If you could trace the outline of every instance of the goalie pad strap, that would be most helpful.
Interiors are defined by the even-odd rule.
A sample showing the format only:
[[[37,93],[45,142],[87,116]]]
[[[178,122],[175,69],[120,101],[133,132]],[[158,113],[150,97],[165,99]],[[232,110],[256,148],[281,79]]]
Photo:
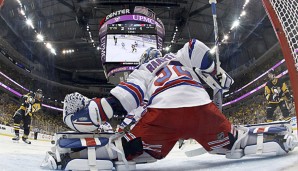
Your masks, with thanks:
[[[108,146],[113,150],[117,152],[118,159],[119,161],[123,161],[127,169],[129,168],[129,165],[127,160],[126,160],[123,148],[122,142],[121,138],[122,139],[123,134],[115,134],[115,135],[110,137],[109,139],[109,143]],[[111,142],[114,141],[115,145]]]
[[[263,137],[263,133],[259,133],[258,135],[257,133],[257,144],[256,144],[257,146],[257,150],[256,154],[262,154],[263,150],[263,142],[264,138]]]

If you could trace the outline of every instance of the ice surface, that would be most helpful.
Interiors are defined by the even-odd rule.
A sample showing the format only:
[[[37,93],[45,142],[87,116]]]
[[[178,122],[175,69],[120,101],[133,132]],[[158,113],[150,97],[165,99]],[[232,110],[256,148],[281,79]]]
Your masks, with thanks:
[[[269,156],[265,157],[255,156],[246,156],[241,159],[234,160],[225,158],[225,156],[205,154],[187,159],[183,152],[200,146],[197,144],[187,144],[183,150],[179,150],[177,144],[165,159],[153,163],[136,165],[138,170],[155,171],[185,171],[191,170],[195,171],[199,170],[218,171],[267,171],[276,171],[285,170],[290,171],[298,170],[298,147],[292,152],[284,156],[275,157]],[[31,145],[25,143],[21,141],[18,143],[13,143],[10,137],[0,135],[0,171],[33,171],[42,170],[39,166],[44,158],[46,151],[48,151],[52,145],[50,142],[33,140]]]

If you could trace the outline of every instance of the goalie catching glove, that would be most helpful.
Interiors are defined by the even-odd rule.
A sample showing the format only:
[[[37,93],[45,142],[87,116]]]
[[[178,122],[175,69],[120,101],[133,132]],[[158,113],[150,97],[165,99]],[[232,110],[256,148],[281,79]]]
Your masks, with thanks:
[[[211,72],[208,72],[208,70],[205,71],[198,68],[195,68],[195,71],[199,76],[202,79],[213,89],[223,89],[223,91],[228,91],[230,87],[234,82],[234,80],[220,67],[218,68],[218,72],[215,68],[215,64],[213,62],[212,66],[209,67],[212,68],[213,68]]]
[[[72,129],[77,131],[80,132],[91,132],[97,130],[100,125],[109,119],[113,116],[113,110],[110,104],[109,99],[105,98],[98,98],[90,99],[78,93],[73,93],[66,95],[66,96],[64,100],[63,115],[63,120],[66,125]]]

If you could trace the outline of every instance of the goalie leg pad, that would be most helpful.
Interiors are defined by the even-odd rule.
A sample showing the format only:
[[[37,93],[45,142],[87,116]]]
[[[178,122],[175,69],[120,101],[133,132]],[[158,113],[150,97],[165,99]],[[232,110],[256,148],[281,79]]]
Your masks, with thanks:
[[[233,146],[231,150],[226,153],[226,157],[235,159],[240,158],[245,155],[258,154],[266,154],[281,155],[285,154],[294,149],[297,145],[297,140],[288,127],[283,125],[268,125],[265,127],[263,126],[250,128],[244,127],[237,127],[239,136]]]

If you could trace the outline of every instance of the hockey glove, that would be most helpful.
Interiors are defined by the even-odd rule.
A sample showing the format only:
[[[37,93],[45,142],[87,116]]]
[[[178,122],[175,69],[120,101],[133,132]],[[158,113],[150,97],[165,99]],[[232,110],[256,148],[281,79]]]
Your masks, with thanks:
[[[225,72],[221,72],[216,76],[218,80],[219,81],[222,88],[223,89],[229,89],[230,87],[233,83],[233,79]]]
[[[96,98],[91,100],[88,98],[78,93],[73,93],[67,95],[64,100],[63,115],[64,121],[68,126],[74,130],[81,132],[89,132],[97,130],[100,125],[108,119],[112,117],[113,113],[113,111],[111,107],[105,98]]]

